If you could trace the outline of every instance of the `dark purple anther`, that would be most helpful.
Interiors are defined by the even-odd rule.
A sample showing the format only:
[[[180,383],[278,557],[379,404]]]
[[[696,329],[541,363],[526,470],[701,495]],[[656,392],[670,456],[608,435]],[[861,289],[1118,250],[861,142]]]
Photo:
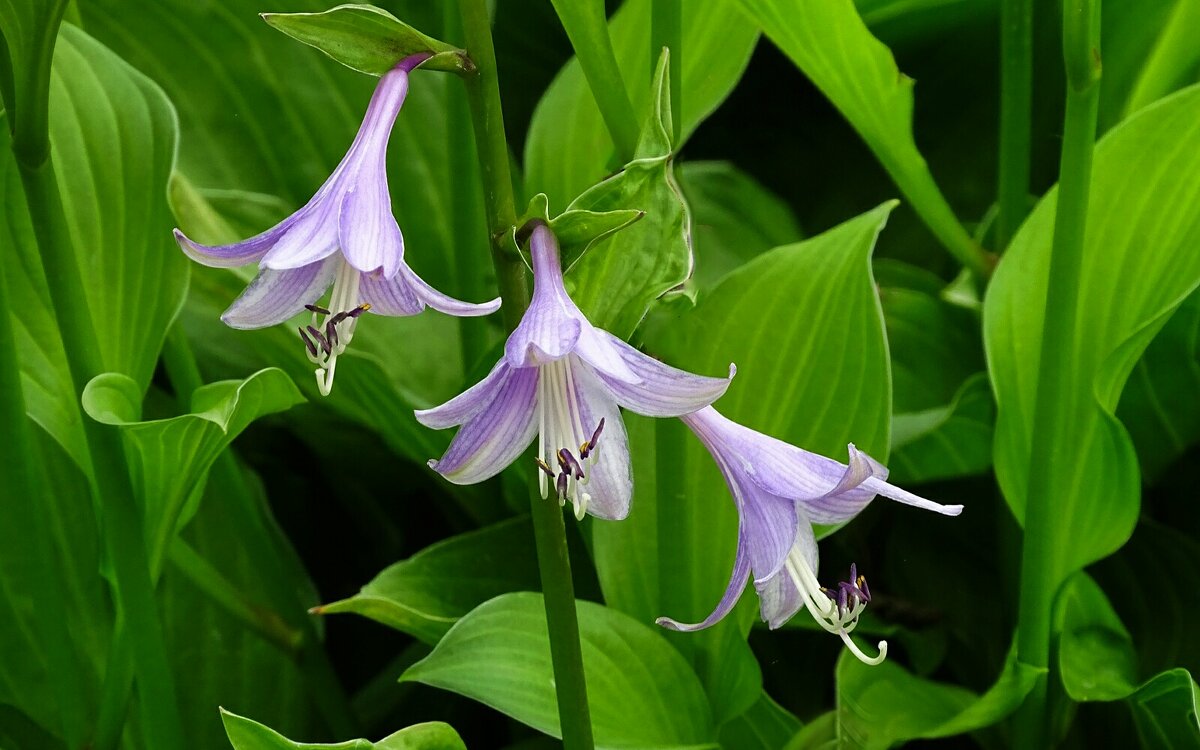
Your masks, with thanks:
[[[865,602],[869,602],[872,600],[865,576],[859,576],[857,583],[860,593]]]
[[[303,328],[298,328],[298,332],[308,351],[311,356],[316,357],[318,354],[318,350],[316,346],[306,333]]]
[[[326,336],[332,347],[338,347],[338,337],[336,324],[331,321],[326,324],[325,331]]]
[[[364,303],[347,312],[346,315],[350,318],[355,319],[362,315],[365,312],[371,309],[371,305],[368,303]]]
[[[576,480],[583,479],[585,475],[580,465],[571,452],[567,448],[563,448],[558,451],[558,459],[563,471],[573,474]]]
[[[557,476],[556,487],[559,498],[565,500],[567,496],[568,483],[569,479],[568,475],[565,471]]]
[[[603,430],[605,422],[604,418],[601,418],[590,440],[585,442],[581,447],[581,458],[587,459],[597,446],[599,438]]]
[[[540,457],[536,457],[535,460],[539,468],[551,478],[555,478],[555,473],[551,467]]]
[[[314,314],[329,315],[330,314],[330,310],[314,304],[306,304],[305,308],[311,312],[316,313]]]
[[[310,325],[305,327],[308,333],[321,347],[325,354],[329,354],[332,352],[332,348],[327,338],[317,329]]]

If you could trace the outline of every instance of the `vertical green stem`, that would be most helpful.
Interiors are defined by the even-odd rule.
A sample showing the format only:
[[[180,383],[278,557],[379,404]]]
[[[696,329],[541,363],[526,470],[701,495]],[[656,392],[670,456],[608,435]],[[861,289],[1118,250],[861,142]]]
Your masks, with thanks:
[[[1001,19],[1001,89],[1000,106],[998,212],[996,223],[995,248],[1001,253],[1011,240],[1027,213],[1030,175],[1032,75],[1032,0],[1003,0]]]
[[[5,490],[8,520],[21,534],[31,564],[25,567],[37,634],[47,656],[48,680],[54,691],[60,714],[63,738],[71,749],[82,747],[86,730],[86,701],[79,678],[80,668],[68,625],[67,611],[60,593],[66,590],[60,577],[62,570],[55,548],[54,536],[48,517],[39,511],[39,500],[46,495],[37,467],[41,464],[35,459],[25,404],[12,322],[5,269],[16,258],[6,258],[0,265],[0,351],[7,354],[0,358],[0,430],[5,437]]]
[[[624,163],[632,159],[639,137],[639,123],[617,62],[608,29],[604,0],[551,0],[575,51],[581,67],[608,131],[615,145],[619,162]],[[652,58],[652,63],[658,59],[657,51]]]
[[[656,69],[658,60],[664,47],[668,48],[671,56],[669,73],[670,77],[672,128],[672,140],[678,147],[682,124],[682,74],[683,68],[682,45],[682,0],[653,0],[651,22],[651,51],[650,63],[652,77]]]
[[[483,180],[484,196],[493,259],[508,330],[515,330],[530,299],[522,261],[511,239],[516,217],[494,51],[486,0],[459,0],[467,49],[478,70],[466,82]],[[557,503],[548,501],[535,492],[531,497],[531,506],[562,733],[566,750],[591,750],[593,744],[572,577],[562,512]]]
[[[1059,465],[1056,457],[1070,452],[1070,410],[1073,399],[1069,384],[1071,340],[1075,335],[1098,106],[1101,70],[1099,52],[1100,9],[1098,0],[1066,0],[1064,7],[1064,54],[1068,83],[1056,216],[1047,290],[1035,408],[1032,452],[1025,515],[1017,644],[1019,660],[1038,668],[1049,668],[1052,602],[1064,572],[1056,554],[1053,509]],[[1016,717],[1015,747],[1047,747],[1049,739],[1046,710],[1047,678],[1042,677]]]
[[[132,642],[131,652],[140,689],[143,727],[147,744],[152,747],[183,747],[183,738],[173,678],[164,645],[146,547],[142,513],[134,496],[122,440],[118,431],[86,418],[82,422],[92,459],[92,489],[102,513],[101,526],[114,575],[114,595]],[[23,162],[17,156],[31,216],[65,348],[75,394],[80,394],[84,383],[103,370],[81,274],[74,253],[50,159],[36,165]]]

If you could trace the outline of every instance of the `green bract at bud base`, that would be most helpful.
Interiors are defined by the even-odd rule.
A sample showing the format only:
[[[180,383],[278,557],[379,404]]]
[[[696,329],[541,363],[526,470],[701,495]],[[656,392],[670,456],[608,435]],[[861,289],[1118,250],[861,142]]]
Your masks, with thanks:
[[[268,24],[295,39],[316,48],[341,64],[368,75],[381,76],[405,58],[419,54],[431,55],[421,64],[422,69],[457,73],[461,75],[474,73],[475,68],[465,51],[428,36],[401,21],[385,10],[369,4],[345,4],[320,13],[262,13],[262,17]]]

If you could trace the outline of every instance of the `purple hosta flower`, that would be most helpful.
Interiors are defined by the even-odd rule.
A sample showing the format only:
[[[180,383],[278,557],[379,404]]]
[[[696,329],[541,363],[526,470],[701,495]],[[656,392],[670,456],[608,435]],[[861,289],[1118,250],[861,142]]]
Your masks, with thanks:
[[[462,302],[442,294],[421,280],[404,261],[404,240],[392,212],[385,165],[389,135],[407,94],[409,73],[429,55],[410,56],[380,78],[357,135],[342,161],[308,203],[282,222],[259,235],[232,245],[206,246],[193,242],[176,229],[174,234],[184,252],[199,263],[215,267],[232,267],[258,262],[260,273],[221,317],[228,326],[243,329],[261,328],[284,322],[307,308],[313,314],[311,324],[300,329],[300,336],[314,365],[321,393],[329,395],[337,358],[351,341],[359,317],[364,311],[391,316],[415,315],[428,306],[451,315],[472,316],[488,314],[499,308],[499,299],[480,304]],[[325,307],[316,304],[332,284],[333,290]]]
[[[455,484],[472,484],[492,477],[513,462],[538,435],[537,470],[542,498],[546,498],[552,483],[561,505],[570,500],[580,520],[587,511],[600,518],[621,519],[628,515],[632,485],[627,439],[618,405],[647,416],[681,416],[706,406],[723,394],[730,379],[698,376],[667,366],[645,355],[618,338],[591,325],[566,292],[556,239],[546,225],[537,225],[530,242],[534,276],[533,300],[517,329],[509,336],[503,357],[482,381],[442,406],[416,413],[419,422],[436,429],[462,425],[444,456],[429,465]]]
[[[888,470],[850,444],[848,465],[798,448],[735,423],[710,407],[682,417],[713,456],[734,498],[740,518],[738,543],[731,583],[714,611],[699,624],[682,624],[664,616],[658,623],[675,630],[696,630],[714,625],[734,607],[751,572],[760,598],[761,615],[771,628],[779,627],[803,606],[825,630],[839,635],[856,657],[869,664],[879,664],[886,656],[886,642],[880,642],[877,657],[867,657],[849,637],[871,596],[865,579],[852,565],[849,580],[830,590],[817,582],[818,552],[812,524],[838,524],[853,518],[878,494],[915,507],[956,517],[963,506],[936,504],[885,482]]]

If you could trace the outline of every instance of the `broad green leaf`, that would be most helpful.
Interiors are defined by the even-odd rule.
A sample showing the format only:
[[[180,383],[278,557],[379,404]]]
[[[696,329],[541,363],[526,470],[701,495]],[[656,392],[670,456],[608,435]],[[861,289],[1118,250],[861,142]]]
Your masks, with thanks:
[[[1138,686],[1133,642],[1128,632],[1112,608],[1102,589],[1085,573],[1077,573],[1063,587],[1056,603],[1056,629],[1058,633],[1058,665],[1065,691],[1073,699],[1079,701],[1111,701],[1127,698],[1143,747],[1182,748],[1200,748],[1200,689],[1186,669],[1175,669],[1162,672]]]
[[[266,726],[222,709],[221,717],[234,750],[320,750],[324,748],[341,748],[345,750],[466,750],[465,744],[450,725],[440,722],[432,722],[415,725],[399,731],[375,743],[360,739],[330,744],[314,744],[293,742]]]
[[[979,252],[939,190],[913,138],[913,81],[900,72],[889,49],[872,36],[850,0],[739,0],[740,4],[774,43],[787,55],[842,113],[879,159],[913,207],[941,242],[958,256]]]
[[[803,235],[790,207],[747,174],[728,162],[683,162],[677,168],[677,177],[692,214],[692,239],[696,259],[694,275],[690,281],[700,292],[707,291],[727,273],[771,248],[799,241]]]
[[[1119,401],[1117,415],[1128,431],[1137,452],[1144,483],[1153,484],[1161,477],[1166,469],[1200,438],[1200,293],[1193,292],[1155,337],[1139,360]]]
[[[650,626],[643,625],[615,610],[580,600],[577,605],[592,724],[597,747],[686,747],[712,744],[714,730],[708,704],[696,676],[683,658]],[[540,593],[509,593],[483,604],[454,625],[430,655],[405,672],[401,681],[416,681],[471,697],[554,737],[560,735],[543,602]]]
[[[614,148],[577,60],[572,60],[559,74],[535,110],[524,152],[527,194],[546,193],[557,206],[570,200],[613,171]],[[682,115],[680,147],[697,126],[725,99],[742,75],[757,40],[757,32],[732,0],[684,0],[682,10],[683,53],[682,66]],[[631,0],[623,4],[608,25],[615,53],[636,111],[644,115],[653,103],[647,85],[652,67],[649,38],[651,0]]]
[[[730,750],[781,750],[801,729],[801,722],[764,692],[749,710],[723,725],[720,730],[721,746]]]
[[[1171,62],[1171,56],[1161,59],[1161,55],[1173,46],[1171,35],[1189,31],[1180,27],[1169,33],[1173,17],[1186,15],[1186,5],[1194,5],[1194,0],[1143,0],[1135,4],[1114,0],[1104,0],[1102,10],[1102,36],[1100,44],[1105,68],[1098,119],[1100,132],[1104,132],[1153,100],[1165,95],[1189,81],[1178,79],[1170,82],[1169,88],[1160,88],[1168,82],[1162,76],[1171,71],[1160,63]],[[1137,89],[1142,89],[1140,106],[1132,106],[1132,99]],[[1165,41],[1168,46],[1159,52]],[[1156,89],[1157,95],[1150,98]]]
[[[317,13],[265,13],[261,15],[268,24],[291,37],[320,50],[331,58],[354,70],[370,75],[381,76],[402,60],[416,54],[431,55],[420,68],[464,73],[474,69],[465,53],[422,33],[385,10],[369,4],[345,4]]]
[[[917,677],[890,659],[874,667],[861,663],[848,652],[842,652],[837,665],[837,738],[846,746],[868,750],[883,750],[910,739],[948,737],[980,729],[996,723],[1018,708],[1036,681],[1039,671],[1020,663],[1010,656],[997,682],[981,696],[961,687]]]
[[[948,405],[919,411],[894,415],[889,480],[901,484],[924,482],[983,473],[991,466],[992,460],[995,407],[985,373],[977,373],[962,384]]]
[[[532,528],[528,518],[517,518],[441,541],[384,570],[352,597],[318,607],[319,614],[355,613],[410,634],[434,646],[453,624],[475,607],[499,595],[515,591],[534,591],[540,588],[535,550],[531,544]]]
[[[65,24],[56,49],[50,84],[51,134],[56,179],[62,195],[67,224],[85,282],[99,349],[107,370],[129,375],[142,391],[148,386],[166,331],[182,305],[187,285],[187,262],[177,250],[170,234],[172,223],[164,192],[174,163],[178,128],[174,109],[161,88],[78,28]]]
[[[106,373],[92,379],[83,390],[83,406],[88,415],[100,422],[121,428],[133,450],[135,487],[146,515],[147,538],[152,568],[158,570],[171,540],[196,510],[187,500],[197,490],[215,459],[252,421],[264,415],[283,411],[304,400],[291,381],[281,370],[269,369],[258,372],[243,381],[218,382],[201,387],[192,396],[192,413],[168,419],[141,421],[140,388],[131,378],[117,373]]]
[[[672,160],[669,76],[669,57],[665,50],[655,73],[653,109],[646,121],[635,157],[623,171],[587,190],[568,206],[566,213],[582,211],[601,212],[632,208],[645,212],[645,219],[597,243],[576,264],[568,279],[573,286],[572,296],[592,323],[625,339],[631,335],[655,300],[685,282],[694,264],[690,243],[690,217],[688,207],[675,181]]]
[[[673,365],[702,374],[724,373],[732,360],[739,366],[738,376],[717,407],[730,418],[801,447],[845,460],[848,441],[881,460],[886,460],[890,414],[890,380],[882,317],[871,274],[870,252],[893,204],[887,204],[816,237],[769,251],[731,273],[691,310],[674,317],[660,316],[647,334],[647,351]],[[699,621],[713,609],[730,577],[738,520],[723,479],[705,449],[677,422],[630,420],[630,437],[637,487],[630,517],[619,524],[597,524],[593,531],[595,560],[607,602],[647,622],[664,615],[686,622]],[[703,665],[702,679],[718,713],[739,714],[758,698],[761,692],[744,674],[746,626],[757,616],[757,601],[752,592],[745,597],[738,612],[708,632],[672,635],[672,642]],[[670,466],[671,477],[656,476],[656,465]]]
[[[1126,114],[1136,111],[1167,95],[1184,84],[1194,82],[1200,59],[1200,4],[1194,0],[1176,0],[1165,20],[1151,50],[1139,70],[1125,107]]]
[[[1128,539],[1139,511],[1139,471],[1132,442],[1113,414],[1126,379],[1144,349],[1200,281],[1200,257],[1193,249],[1200,232],[1200,216],[1187,208],[1200,193],[1200,87],[1194,87],[1146,109],[1110,132],[1097,146],[1079,292],[1080,318],[1071,353],[1072,369],[1062,375],[1069,379],[1065,440],[1072,449],[1071,460],[1058,462],[1060,471],[1053,477],[1054,518],[1063,530],[1043,571],[1053,586],[1079,568],[1113,552]],[[993,280],[984,305],[985,343],[998,409],[994,456],[998,480],[1016,517],[1023,520],[1050,246],[1057,190],[1045,197],[1016,236]]]
[[[513,241],[518,248],[521,244],[516,237],[517,231],[525,231],[527,223],[537,220],[549,225],[559,244],[563,272],[570,271],[575,264],[594,244],[627,227],[645,216],[645,212],[636,208],[601,211],[570,209],[553,218],[549,216],[548,198],[543,192],[532,197],[523,215],[516,220]],[[529,259],[525,258],[527,265],[531,265]]]

